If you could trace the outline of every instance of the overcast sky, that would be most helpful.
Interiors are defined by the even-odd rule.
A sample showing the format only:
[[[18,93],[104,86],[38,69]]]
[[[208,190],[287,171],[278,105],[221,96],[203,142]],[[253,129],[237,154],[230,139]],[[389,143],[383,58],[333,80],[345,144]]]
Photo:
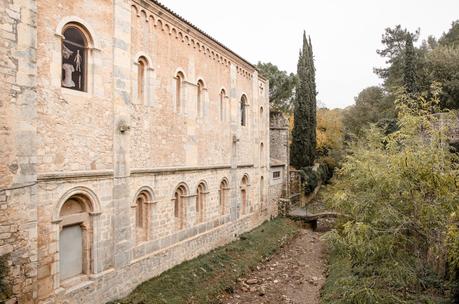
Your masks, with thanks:
[[[412,31],[421,27],[421,40],[430,35],[439,36],[450,27],[452,21],[459,19],[459,0],[333,0],[284,0],[280,1],[242,0],[221,1],[217,0],[159,0],[165,5],[225,45],[250,62],[271,62],[283,70],[295,73],[303,29],[311,36],[315,57],[315,64],[317,72],[318,99],[329,108],[339,107],[343,108],[355,102],[354,98],[362,88],[381,83],[373,72],[373,66],[384,66],[384,61],[376,53],[376,49],[381,48],[381,37],[385,28],[400,24]]]

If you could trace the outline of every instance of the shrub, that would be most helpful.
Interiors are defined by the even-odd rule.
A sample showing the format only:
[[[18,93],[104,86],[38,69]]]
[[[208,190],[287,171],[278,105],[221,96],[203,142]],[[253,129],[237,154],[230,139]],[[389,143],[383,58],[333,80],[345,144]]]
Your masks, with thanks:
[[[421,97],[415,100],[408,96],[403,96],[398,100],[399,130],[385,136],[385,130],[373,126],[356,142],[350,147],[350,151],[331,186],[325,193],[325,198],[335,210],[345,215],[339,222],[339,226],[327,235],[333,256],[348,267],[348,271],[335,276],[335,285],[328,284],[324,294],[325,303],[343,304],[376,303],[384,304],[401,303],[441,303],[441,299],[447,292],[447,282],[434,271],[436,265],[430,265],[429,252],[444,252],[445,238],[449,223],[449,216],[458,206],[459,191],[457,186],[458,156],[448,151],[446,126],[438,125],[438,118],[432,114],[439,102],[437,95],[431,101]],[[452,261],[458,257],[453,254]]]

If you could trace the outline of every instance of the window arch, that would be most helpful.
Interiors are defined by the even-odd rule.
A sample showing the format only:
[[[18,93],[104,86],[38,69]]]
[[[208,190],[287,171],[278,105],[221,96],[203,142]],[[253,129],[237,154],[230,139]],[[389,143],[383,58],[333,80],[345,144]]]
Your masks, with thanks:
[[[184,108],[183,92],[183,82],[185,78],[184,74],[183,73],[179,71],[176,76],[176,104],[177,112],[183,112]]]
[[[136,242],[142,242],[148,240],[149,220],[150,216],[149,215],[148,205],[152,198],[150,193],[146,190],[142,190],[135,198],[135,222],[136,238]]]
[[[89,197],[81,193],[76,193],[67,198],[62,205],[59,211],[59,277],[61,282],[80,275],[89,275],[92,271],[91,253],[92,233],[93,229],[90,218],[90,214],[94,211],[93,205]]]
[[[220,214],[223,215],[226,213],[227,203],[227,193],[229,189],[228,184],[228,182],[226,178],[225,178],[220,182],[219,193],[219,204]]]
[[[248,106],[247,102],[247,98],[245,94],[243,95],[242,95],[240,103],[240,112],[241,126],[246,126],[247,124],[247,106]]]
[[[198,80],[197,85],[197,116],[202,118],[203,114],[204,94],[204,87],[205,89],[204,83],[202,80]]]
[[[249,180],[247,175],[245,175],[242,177],[240,189],[241,193],[241,209],[240,214],[243,215],[247,213],[248,211],[248,192]]]
[[[261,129],[264,121],[263,116],[263,112],[264,110],[262,105],[260,108],[260,115],[259,122]]]
[[[261,176],[260,179],[260,200],[261,208],[263,208],[263,204],[265,200],[265,195],[264,191],[265,193],[264,186],[265,188],[264,181],[264,176]]]
[[[196,192],[196,222],[199,223],[203,221],[204,220],[205,210],[205,196],[207,191],[206,190],[206,186],[204,182],[201,182],[198,186]]]
[[[263,143],[264,142],[260,143],[260,157],[259,155],[260,163],[260,167],[261,167],[265,166],[264,153],[264,145]]]
[[[174,205],[174,215],[176,222],[176,226],[179,230],[185,227],[186,215],[186,204],[187,188],[182,184],[177,187],[174,193],[174,199],[173,197]]]
[[[81,25],[74,23],[68,23],[63,27],[62,32],[63,39],[61,47],[62,67],[61,86],[69,89],[86,92],[88,85],[88,58],[89,36],[86,30]]]
[[[225,101],[226,93],[224,89],[221,89],[219,97],[220,99],[220,121],[225,121],[226,119],[226,108]]]
[[[143,56],[140,56],[137,61],[137,74],[138,78],[137,85],[137,96],[138,100],[144,100],[146,91],[146,87],[147,83],[146,78],[148,63],[147,59]]]

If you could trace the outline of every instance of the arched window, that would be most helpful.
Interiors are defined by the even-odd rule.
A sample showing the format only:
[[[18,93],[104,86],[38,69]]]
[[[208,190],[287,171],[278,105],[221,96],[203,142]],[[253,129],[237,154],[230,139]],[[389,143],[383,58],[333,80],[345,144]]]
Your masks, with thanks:
[[[205,205],[205,201],[206,187],[204,183],[200,183],[197,188],[196,195],[196,222],[199,223],[203,221],[204,219]]]
[[[263,116],[263,108],[261,105],[260,110],[260,114],[259,123],[261,128],[264,127],[262,126],[264,121]]]
[[[198,117],[202,117],[203,112],[204,94],[204,84],[202,80],[199,80],[197,84],[197,115]]]
[[[62,72],[61,83],[62,87],[74,90],[83,91],[87,91],[87,58],[88,54],[87,50],[88,46],[88,41],[87,37],[84,33],[84,29],[80,26],[76,24],[69,24],[64,27],[62,35],[64,36],[62,43]]]
[[[241,181],[240,192],[241,190],[241,209],[240,214],[243,215],[247,213],[248,211],[248,179],[247,175],[244,175]]]
[[[225,104],[225,99],[226,93],[224,89],[222,89],[220,93],[220,120],[223,121],[224,121],[226,117]]]
[[[182,95],[184,76],[182,72],[178,72],[176,76],[176,104],[177,112],[181,112],[184,110],[184,106],[182,98]]]
[[[260,181],[260,203],[262,208],[263,206],[263,204],[265,200],[264,187],[265,186],[264,183],[264,178],[265,177],[261,176]]]
[[[220,214],[223,215],[225,214],[227,206],[227,197],[228,183],[226,179],[223,179],[220,184],[219,193],[219,202]]]
[[[145,95],[146,79],[146,70],[148,65],[147,61],[145,57],[141,56],[138,60],[138,75],[137,90],[137,94],[138,100],[143,100]]]
[[[246,126],[247,124],[247,97],[244,95],[242,95],[240,103],[240,110],[241,126]]]
[[[263,167],[265,165],[264,160],[265,162],[264,157],[264,145],[262,142],[260,145],[260,167]]]
[[[59,248],[59,273],[61,282],[74,277],[84,274],[88,275],[91,271],[91,253],[92,229],[89,215],[92,211],[92,205],[89,199],[84,195],[77,194],[72,196],[65,201],[61,208],[59,215],[60,219]]]
[[[135,202],[136,214],[136,242],[142,242],[148,240],[148,221],[149,217],[148,210],[148,202],[151,201],[151,195],[146,191],[142,191],[137,197]]]
[[[187,191],[184,185],[180,185],[175,191],[174,196],[174,214],[176,221],[176,226],[179,230],[180,229],[184,228],[185,224],[186,216],[186,211],[185,196],[187,195]]]

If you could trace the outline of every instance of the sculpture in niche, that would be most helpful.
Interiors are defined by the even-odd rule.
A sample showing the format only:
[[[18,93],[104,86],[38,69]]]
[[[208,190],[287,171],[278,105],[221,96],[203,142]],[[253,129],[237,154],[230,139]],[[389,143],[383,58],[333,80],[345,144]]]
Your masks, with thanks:
[[[64,29],[63,34],[64,38],[62,42],[62,86],[66,88],[82,91],[85,91],[86,87],[86,71],[85,67],[86,63],[86,56],[87,40],[81,29],[78,25],[70,24]]]

